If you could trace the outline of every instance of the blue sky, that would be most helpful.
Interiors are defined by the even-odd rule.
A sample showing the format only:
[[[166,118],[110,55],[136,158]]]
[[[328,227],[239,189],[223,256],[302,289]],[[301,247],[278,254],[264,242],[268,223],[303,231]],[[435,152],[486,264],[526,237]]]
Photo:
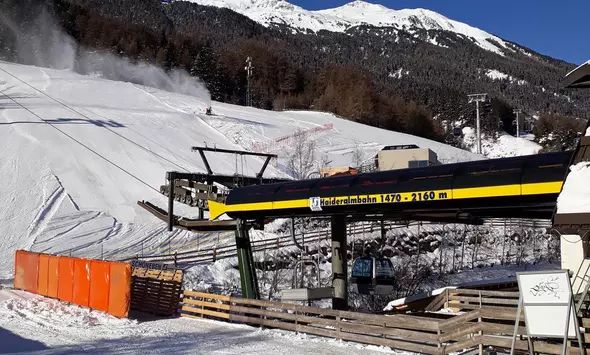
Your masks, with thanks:
[[[426,8],[442,14],[447,17],[482,29],[507,40],[513,41],[530,48],[540,53],[576,64],[580,64],[590,59],[590,42],[588,38],[588,15],[590,11],[590,0],[498,0],[492,1],[470,0],[369,0],[369,2],[382,4],[392,9],[411,8]],[[315,10],[340,6],[353,0],[287,0],[290,2],[310,10]]]

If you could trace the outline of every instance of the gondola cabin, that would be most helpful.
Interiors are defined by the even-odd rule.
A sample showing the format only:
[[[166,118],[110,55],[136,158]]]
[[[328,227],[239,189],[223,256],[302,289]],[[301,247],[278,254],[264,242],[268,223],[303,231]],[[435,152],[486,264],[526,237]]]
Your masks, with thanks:
[[[393,265],[390,259],[382,257],[361,257],[354,261],[350,280],[354,293],[376,295],[383,295],[392,293],[394,286],[394,270]]]

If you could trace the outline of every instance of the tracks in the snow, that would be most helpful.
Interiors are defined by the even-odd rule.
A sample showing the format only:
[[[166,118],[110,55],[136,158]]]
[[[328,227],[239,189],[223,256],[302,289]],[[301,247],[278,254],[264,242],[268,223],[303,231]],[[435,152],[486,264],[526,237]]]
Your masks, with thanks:
[[[66,199],[67,195],[62,185],[58,183],[57,187],[45,198],[37,214],[34,218],[29,228],[27,238],[31,241],[29,245],[29,249],[33,247],[38,237],[45,229],[52,218],[58,211],[63,201]]]

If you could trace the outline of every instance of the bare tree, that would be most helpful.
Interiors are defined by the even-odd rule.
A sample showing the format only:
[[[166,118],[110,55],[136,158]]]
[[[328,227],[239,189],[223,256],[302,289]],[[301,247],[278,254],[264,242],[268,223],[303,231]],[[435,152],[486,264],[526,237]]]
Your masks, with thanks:
[[[328,167],[332,162],[332,160],[330,160],[327,154],[322,154],[319,164],[319,169],[322,169]]]
[[[287,167],[290,171],[291,175],[296,179],[299,180],[308,178],[310,174],[314,172],[316,161],[316,143],[302,131],[299,129],[295,136],[295,140],[291,151],[287,157]]]
[[[352,162],[355,168],[356,167],[360,167],[362,163],[364,160],[364,152],[357,141],[355,141],[353,150],[352,155]]]
[[[263,289],[268,291],[268,300],[276,300],[279,293],[282,288],[290,288],[290,282],[289,275],[291,271],[278,263],[277,262],[278,259],[276,249],[275,252],[271,257],[275,261],[274,265],[269,265],[268,261],[262,271],[258,270],[261,277],[259,277],[261,285]]]

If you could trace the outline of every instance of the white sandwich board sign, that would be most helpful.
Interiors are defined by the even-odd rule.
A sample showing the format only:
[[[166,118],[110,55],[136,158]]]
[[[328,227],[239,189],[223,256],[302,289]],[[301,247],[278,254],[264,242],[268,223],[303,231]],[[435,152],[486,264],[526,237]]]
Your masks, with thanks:
[[[561,338],[564,342],[563,352],[566,350],[567,339],[576,338],[581,341],[573,294],[568,270],[557,270],[553,271],[525,272],[517,273],[517,278],[520,295],[516,320],[511,354],[513,354],[517,333],[518,325],[522,308],[524,311],[526,330],[529,341],[529,348],[532,344],[530,338]]]

